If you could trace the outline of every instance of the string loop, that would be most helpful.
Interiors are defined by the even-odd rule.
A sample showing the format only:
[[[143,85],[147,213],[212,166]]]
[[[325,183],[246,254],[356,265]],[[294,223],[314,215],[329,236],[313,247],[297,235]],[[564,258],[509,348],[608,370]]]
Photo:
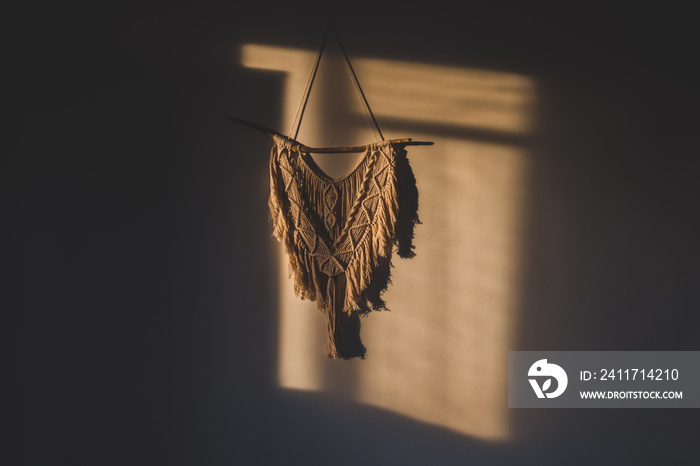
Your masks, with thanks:
[[[377,121],[371,109],[352,65],[335,27],[330,20],[324,34],[323,39],[309,77],[307,83],[300,105],[297,111],[289,134],[291,138],[293,132],[293,139],[296,140],[300,129],[303,117],[318,70],[329,30],[332,29],[341,51],[344,57],[347,69],[353,81],[357,93],[368,121],[368,123],[373,132],[375,127],[381,141],[385,141],[384,137],[380,129]]]

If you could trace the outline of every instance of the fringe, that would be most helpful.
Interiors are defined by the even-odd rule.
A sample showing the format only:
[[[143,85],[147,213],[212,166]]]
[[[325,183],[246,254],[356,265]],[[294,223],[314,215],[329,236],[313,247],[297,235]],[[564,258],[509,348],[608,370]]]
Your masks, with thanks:
[[[328,305],[327,312],[325,312],[327,324],[326,352],[328,357],[333,359],[342,357],[342,336],[341,325],[343,313],[342,310],[342,296],[343,274],[327,278],[327,289]]]
[[[352,258],[346,268],[346,275],[347,279],[344,308],[350,310],[359,309],[363,294],[371,282],[375,271],[379,264],[379,257],[390,258],[396,238],[396,228],[399,208],[396,178],[394,173],[390,173],[390,177],[379,199],[376,211],[370,227],[356,247]]]

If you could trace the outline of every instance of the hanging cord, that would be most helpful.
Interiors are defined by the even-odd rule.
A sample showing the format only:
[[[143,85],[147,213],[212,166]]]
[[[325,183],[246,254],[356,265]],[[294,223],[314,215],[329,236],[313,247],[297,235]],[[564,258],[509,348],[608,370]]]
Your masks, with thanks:
[[[354,70],[347,54],[334,25],[330,22],[330,27],[331,27],[344,56],[347,67],[353,79],[353,81],[356,87],[356,92],[358,92],[361,97],[362,102],[364,102],[364,108],[366,108],[365,115],[369,114],[368,122],[372,128],[372,121],[382,141],[385,140],[377,121],[370,107]],[[371,117],[371,122],[369,121],[369,117]]]
[[[330,20],[324,34],[323,39],[312,70],[308,79],[305,91],[302,97],[302,101],[295,116],[289,135],[294,134],[292,139],[296,140],[300,129],[303,117],[314,81],[318,70],[325,45],[329,29],[333,30],[334,35],[343,54],[348,71],[352,78],[358,97],[363,105],[363,110],[373,133],[375,128],[379,136],[379,139],[375,133],[375,139],[385,140],[367,100],[347,54],[333,23]]]
[[[306,86],[305,91],[302,97],[302,103],[298,109],[290,130],[288,134],[291,136],[292,132],[294,132],[293,140],[296,139],[298,135],[303,117],[310,95],[311,89],[314,83],[325,45],[328,33],[331,24],[330,21],[324,33],[323,39],[316,58]],[[294,129],[296,125],[296,130]]]

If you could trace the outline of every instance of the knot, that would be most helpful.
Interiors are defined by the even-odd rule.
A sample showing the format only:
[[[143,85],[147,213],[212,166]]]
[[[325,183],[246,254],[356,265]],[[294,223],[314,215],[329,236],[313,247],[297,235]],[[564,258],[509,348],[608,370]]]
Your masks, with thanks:
[[[336,211],[339,195],[337,190],[334,184],[329,184],[326,188],[324,192],[324,196],[323,201],[326,212],[324,218],[324,222],[326,227],[329,231],[335,226],[337,222]]]

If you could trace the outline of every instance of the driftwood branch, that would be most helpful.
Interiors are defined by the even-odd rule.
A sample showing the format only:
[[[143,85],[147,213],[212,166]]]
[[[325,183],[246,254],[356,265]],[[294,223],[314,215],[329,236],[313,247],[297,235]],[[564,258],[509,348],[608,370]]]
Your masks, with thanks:
[[[328,147],[316,148],[298,144],[299,151],[313,153],[342,153],[363,152],[370,146],[366,145],[360,146],[336,147]],[[275,135],[286,138],[286,136],[272,129],[259,124],[228,116],[227,119],[231,121],[256,130],[262,132],[272,139]],[[407,146],[432,145],[434,142],[426,141],[414,141],[410,138],[394,139],[385,142],[395,145]]]
[[[226,118],[231,121],[250,128],[263,132],[271,138],[275,135],[286,137],[280,133],[272,129],[259,124],[229,116]]]

